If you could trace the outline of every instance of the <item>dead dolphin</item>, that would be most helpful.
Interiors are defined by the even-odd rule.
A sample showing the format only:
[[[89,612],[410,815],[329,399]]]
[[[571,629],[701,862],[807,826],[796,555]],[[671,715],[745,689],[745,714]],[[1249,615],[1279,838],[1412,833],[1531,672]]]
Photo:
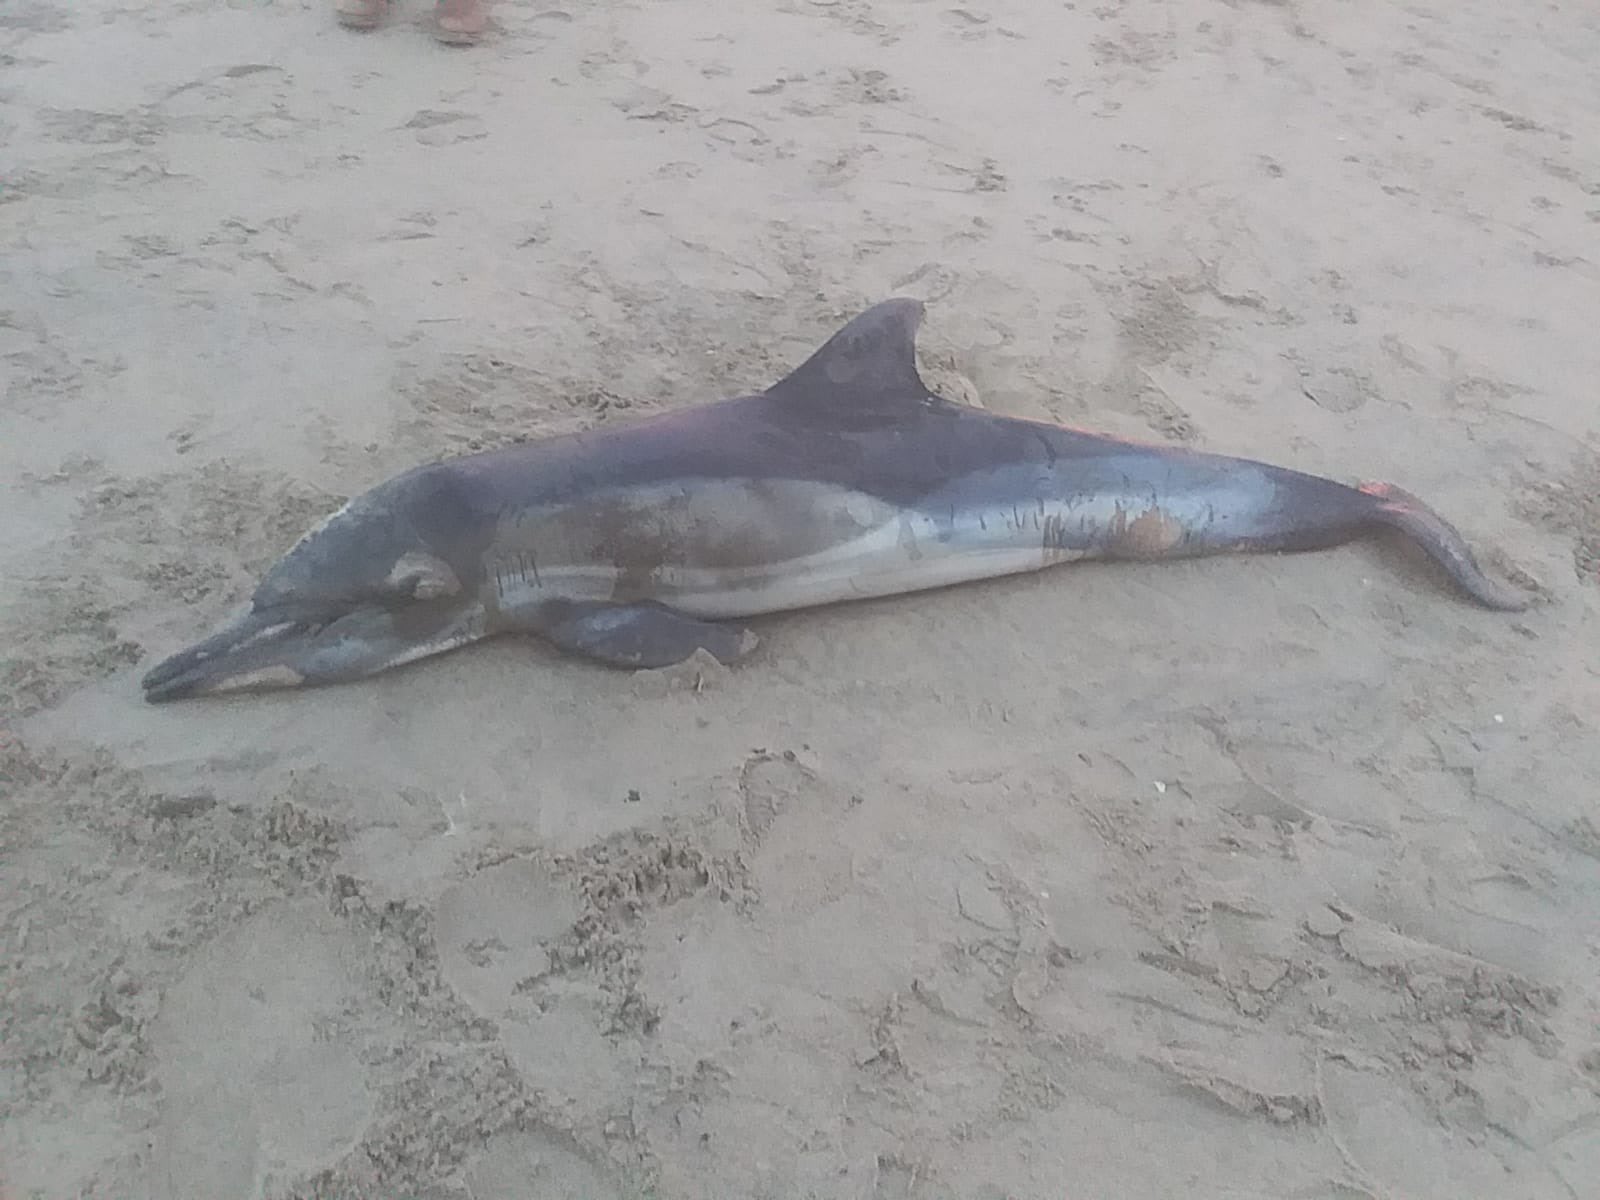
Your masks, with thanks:
[[[725,663],[745,655],[756,639],[735,621],[763,613],[915,591],[1090,559],[1164,559],[1230,552],[1304,551],[1330,547],[1379,528],[1397,529],[1418,543],[1470,597],[1489,609],[1517,611],[1528,602],[1487,578],[1458,532],[1417,498],[1387,483],[1356,487],[1254,461],[1138,443],[983,411],[932,395],[917,373],[914,342],[924,306],[904,298],[885,301],[856,316],[793,372],[765,392],[418,467],[358,496],[302,539],[266,574],[245,612],[217,634],[161,662],[142,679],[147,700],[157,702],[211,693],[346,682],[500,633],[538,634],[568,652],[629,669],[673,665],[702,648]]]

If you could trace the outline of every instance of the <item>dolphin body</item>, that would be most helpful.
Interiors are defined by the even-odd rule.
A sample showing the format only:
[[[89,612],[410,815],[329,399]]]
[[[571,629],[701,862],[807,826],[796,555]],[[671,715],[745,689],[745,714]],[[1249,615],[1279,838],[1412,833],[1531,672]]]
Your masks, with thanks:
[[[1410,535],[1474,601],[1493,610],[1518,611],[1529,603],[1486,577],[1459,533],[1421,501],[1391,484],[1352,486],[1255,461],[1139,443],[986,412],[932,395],[916,372],[915,345],[923,304],[899,297],[857,315],[791,374],[765,391],[631,422],[420,466],[359,495],[299,541],[263,578],[246,611],[214,635],[156,665],[142,680],[147,701],[162,702],[205,694],[346,682],[494,635],[533,633],[568,652],[618,667],[647,668],[679,663],[702,648],[724,663],[743,657],[757,642],[737,621],[764,613],[916,591],[1091,559],[1151,560],[1234,552],[1280,552],[1324,549],[1385,527]]]

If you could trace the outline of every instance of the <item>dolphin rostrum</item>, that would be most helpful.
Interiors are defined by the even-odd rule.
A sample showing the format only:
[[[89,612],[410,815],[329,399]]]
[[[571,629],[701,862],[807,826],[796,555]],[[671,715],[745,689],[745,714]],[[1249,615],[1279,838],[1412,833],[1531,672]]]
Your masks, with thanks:
[[[900,297],[858,314],[791,374],[763,392],[606,427],[420,466],[360,494],[303,538],[265,575],[245,612],[213,636],[159,663],[142,681],[147,701],[159,702],[211,693],[346,682],[503,632],[539,635],[567,652],[629,669],[671,665],[703,649],[724,663],[741,658],[757,640],[736,621],[759,614],[939,587],[1088,559],[1152,560],[1232,552],[1304,551],[1330,547],[1380,528],[1398,529],[1419,544],[1469,596],[1486,608],[1517,612],[1529,602],[1486,577],[1459,532],[1417,498],[1390,484],[1354,486],[1254,461],[1133,442],[957,405],[930,393],[916,371],[915,340],[924,306]]]

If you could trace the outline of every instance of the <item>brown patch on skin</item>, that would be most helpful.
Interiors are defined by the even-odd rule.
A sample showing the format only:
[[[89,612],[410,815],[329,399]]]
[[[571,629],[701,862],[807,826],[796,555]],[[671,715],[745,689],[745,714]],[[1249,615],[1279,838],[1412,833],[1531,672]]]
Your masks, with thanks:
[[[1183,524],[1159,507],[1151,507],[1130,520],[1126,510],[1119,508],[1111,521],[1108,536],[1108,543],[1117,553],[1133,558],[1159,558],[1167,555],[1184,541],[1186,534]]]

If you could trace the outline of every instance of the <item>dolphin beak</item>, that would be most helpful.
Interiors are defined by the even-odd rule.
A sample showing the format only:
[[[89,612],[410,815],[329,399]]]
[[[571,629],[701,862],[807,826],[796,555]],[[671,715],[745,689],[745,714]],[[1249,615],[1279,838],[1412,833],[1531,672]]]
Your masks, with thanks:
[[[147,703],[161,703],[229,692],[248,692],[324,685],[362,678],[427,655],[439,653],[483,636],[482,611],[452,599],[414,603],[396,609],[365,603],[328,620],[310,620],[270,609],[248,611],[209,637],[169,657],[150,670],[141,681]]]
[[[231,622],[211,636],[167,658],[148,672],[140,682],[148,702],[159,703],[230,690],[238,690],[241,683],[248,685],[249,676],[270,677],[275,673],[281,680],[280,686],[302,683],[304,676],[289,664],[303,657],[309,626],[304,622],[273,619],[271,614],[251,611]]]

